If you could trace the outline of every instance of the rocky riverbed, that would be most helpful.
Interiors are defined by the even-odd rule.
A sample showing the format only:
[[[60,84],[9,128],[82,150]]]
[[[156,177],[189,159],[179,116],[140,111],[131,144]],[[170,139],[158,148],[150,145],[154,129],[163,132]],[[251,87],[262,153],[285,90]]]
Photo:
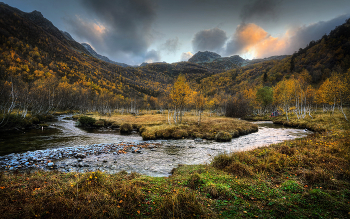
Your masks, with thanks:
[[[74,121],[61,119],[55,123],[55,128],[39,130],[39,133],[27,133],[10,136],[1,140],[1,149],[6,148],[14,153],[7,153],[0,157],[0,170],[9,172],[16,171],[28,171],[41,169],[46,170],[55,170],[65,172],[83,172],[100,170],[109,173],[114,173],[122,171],[135,172],[152,176],[166,176],[170,175],[171,170],[181,164],[186,164],[190,165],[210,163],[213,157],[221,153],[228,153],[245,150],[249,150],[259,147],[281,142],[287,140],[304,137],[313,132],[307,130],[284,127],[280,125],[276,125],[271,122],[253,122],[259,125],[259,131],[251,134],[232,139],[232,142],[217,142],[209,140],[197,139],[161,140],[145,141],[137,134],[127,135],[121,135],[114,131],[88,130],[84,130],[74,126]],[[28,142],[34,142],[29,145]]]
[[[128,142],[123,142],[116,144],[96,144],[84,146],[66,147],[62,148],[30,151],[23,153],[14,153],[0,157],[0,169],[9,171],[33,169],[47,169],[45,170],[58,169],[67,172],[72,171],[76,171],[84,167],[94,171],[96,167],[100,167],[99,162],[102,166],[109,161],[100,157],[103,155],[111,155],[116,161],[119,154],[135,153],[142,154],[146,149],[150,150],[159,147],[159,143],[140,142],[136,143]]]

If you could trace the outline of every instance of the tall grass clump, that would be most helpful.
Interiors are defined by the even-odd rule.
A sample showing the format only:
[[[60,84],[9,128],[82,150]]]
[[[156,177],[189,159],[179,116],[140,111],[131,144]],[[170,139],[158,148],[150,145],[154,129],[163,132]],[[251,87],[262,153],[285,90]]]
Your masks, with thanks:
[[[85,116],[80,116],[78,120],[78,126],[85,127],[93,127],[96,121],[96,119],[91,117]]]

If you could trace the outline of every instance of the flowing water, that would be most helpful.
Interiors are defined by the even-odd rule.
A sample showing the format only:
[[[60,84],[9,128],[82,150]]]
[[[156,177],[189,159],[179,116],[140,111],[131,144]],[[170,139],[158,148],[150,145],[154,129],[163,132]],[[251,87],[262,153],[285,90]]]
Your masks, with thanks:
[[[303,129],[287,128],[280,125],[276,125],[271,122],[253,122],[259,125],[259,131],[251,134],[232,139],[232,142],[218,142],[206,140],[200,141],[196,141],[192,139],[143,141],[141,137],[136,133],[129,135],[120,135],[118,130],[103,129],[95,130],[86,130],[76,127],[74,121],[70,120],[65,120],[63,116],[58,118],[58,121],[50,124],[49,128],[44,128],[40,130],[21,131],[19,132],[2,134],[0,138],[0,169],[10,170],[28,168],[56,169],[67,172],[72,171],[77,171],[79,172],[101,170],[110,173],[118,172],[124,170],[128,172],[136,172],[153,176],[168,176],[171,170],[181,164],[202,164],[209,163],[213,157],[221,153],[226,153],[247,150],[280,142],[287,140],[304,137],[312,132]]]

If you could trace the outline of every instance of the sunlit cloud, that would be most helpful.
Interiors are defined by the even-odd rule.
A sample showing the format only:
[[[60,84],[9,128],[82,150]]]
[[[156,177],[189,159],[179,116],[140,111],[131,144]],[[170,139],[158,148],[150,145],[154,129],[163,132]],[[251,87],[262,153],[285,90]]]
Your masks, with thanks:
[[[94,23],[93,26],[95,31],[99,33],[100,34],[104,34],[106,31],[106,27],[101,24],[97,23],[99,24]]]
[[[181,55],[181,61],[188,61],[193,55],[190,51],[188,52],[183,52]]]

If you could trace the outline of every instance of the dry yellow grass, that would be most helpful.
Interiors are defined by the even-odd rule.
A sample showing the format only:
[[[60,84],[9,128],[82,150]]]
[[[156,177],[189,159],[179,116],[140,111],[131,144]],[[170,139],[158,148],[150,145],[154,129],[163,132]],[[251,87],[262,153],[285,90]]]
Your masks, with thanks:
[[[96,119],[103,119],[117,127],[119,127],[123,124],[131,124],[134,128],[138,128],[144,140],[157,139],[169,139],[192,138],[196,138],[215,139],[219,141],[229,141],[231,138],[257,131],[258,127],[255,125],[243,120],[225,117],[215,116],[215,114],[203,113],[200,124],[198,124],[198,116],[196,116],[194,111],[184,113],[182,124],[174,124],[172,120],[168,121],[168,114],[166,110],[163,114],[155,113],[158,111],[145,111],[139,114],[141,115],[123,114],[125,115],[118,114],[114,114],[110,116],[102,116],[96,113],[91,115]],[[222,135],[226,139],[220,139]]]

